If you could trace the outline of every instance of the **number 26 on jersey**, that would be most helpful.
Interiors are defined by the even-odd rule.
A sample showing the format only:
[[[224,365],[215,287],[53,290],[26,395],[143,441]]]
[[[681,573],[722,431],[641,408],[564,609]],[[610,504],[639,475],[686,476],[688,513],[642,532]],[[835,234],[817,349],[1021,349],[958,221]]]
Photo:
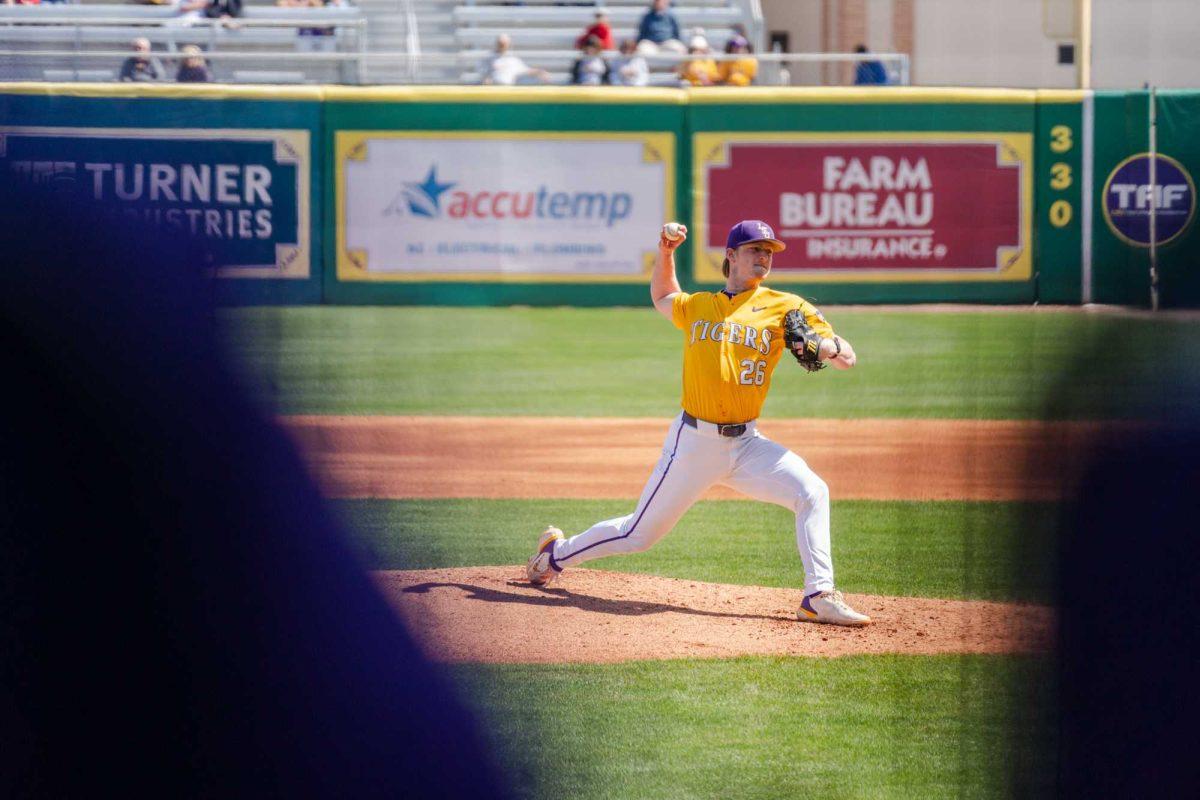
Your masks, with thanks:
[[[739,383],[743,385],[749,385],[762,386],[765,380],[765,376],[766,360],[760,360],[746,359],[739,362],[742,369],[739,375]]]

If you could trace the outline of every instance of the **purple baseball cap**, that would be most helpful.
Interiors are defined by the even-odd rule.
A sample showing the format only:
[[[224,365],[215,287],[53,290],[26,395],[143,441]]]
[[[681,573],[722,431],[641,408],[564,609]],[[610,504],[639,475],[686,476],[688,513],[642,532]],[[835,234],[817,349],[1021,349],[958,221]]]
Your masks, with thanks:
[[[727,248],[734,249],[744,244],[754,242],[769,242],[772,246],[773,252],[779,252],[785,249],[786,245],[781,241],[775,238],[775,234],[770,226],[761,220],[743,220],[732,227],[727,238]]]

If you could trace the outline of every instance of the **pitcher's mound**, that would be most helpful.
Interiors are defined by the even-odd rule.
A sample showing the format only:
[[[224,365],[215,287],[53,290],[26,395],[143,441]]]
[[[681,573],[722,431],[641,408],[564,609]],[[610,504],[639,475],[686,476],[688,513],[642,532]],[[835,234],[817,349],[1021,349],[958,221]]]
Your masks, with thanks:
[[[587,569],[568,570],[550,588],[538,589],[527,583],[522,566],[377,572],[376,580],[431,658],[438,661],[517,663],[595,663],[650,659],[771,655],[827,657],[863,654],[1027,653],[1049,651],[1054,635],[1054,612],[1045,606],[847,594],[850,605],[873,618],[873,626],[852,629],[796,621],[795,612],[802,598],[801,590],[720,584]]]

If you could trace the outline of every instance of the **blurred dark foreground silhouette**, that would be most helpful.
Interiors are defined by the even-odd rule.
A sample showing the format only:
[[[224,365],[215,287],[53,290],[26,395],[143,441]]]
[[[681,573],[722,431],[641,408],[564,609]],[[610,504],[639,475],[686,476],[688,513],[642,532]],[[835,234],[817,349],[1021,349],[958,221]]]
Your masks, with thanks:
[[[1066,364],[1046,417],[1071,418],[1071,409],[1094,406],[1092,392],[1128,393],[1120,424],[1115,419],[1092,452],[1079,454],[1080,467],[1074,501],[1063,506],[1059,558],[1058,797],[1195,797],[1200,783],[1199,735],[1200,695],[1194,683],[1200,672],[1200,535],[1200,399],[1194,395],[1200,363],[1193,348],[1195,320],[1162,316],[1152,330],[1142,326],[1105,327],[1105,335],[1081,344]]]
[[[234,383],[219,351],[205,275],[206,253],[187,240],[144,231],[73,201],[1,178],[0,215],[5,265],[0,270],[0,372],[4,377],[0,473],[0,796],[282,797],[288,796],[488,798],[506,795],[469,715],[422,657],[352,556],[286,438]]]
[[[1097,454],[1083,480],[1076,505],[1067,513],[1061,554],[1060,719],[1060,797],[1194,797],[1200,784],[1199,734],[1200,694],[1194,685],[1200,672],[1200,535],[1200,428],[1186,420],[1175,420],[1163,428],[1139,437],[1119,437]]]

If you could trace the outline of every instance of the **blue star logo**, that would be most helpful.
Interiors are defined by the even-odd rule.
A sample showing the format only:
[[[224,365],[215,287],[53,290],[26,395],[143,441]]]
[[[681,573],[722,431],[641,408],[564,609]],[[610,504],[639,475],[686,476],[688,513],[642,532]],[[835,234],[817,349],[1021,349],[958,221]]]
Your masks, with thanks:
[[[427,217],[434,217],[439,214],[439,196],[457,184],[455,182],[442,183],[438,181],[436,164],[432,164],[423,183],[407,182],[403,191],[404,197],[412,214]]]

